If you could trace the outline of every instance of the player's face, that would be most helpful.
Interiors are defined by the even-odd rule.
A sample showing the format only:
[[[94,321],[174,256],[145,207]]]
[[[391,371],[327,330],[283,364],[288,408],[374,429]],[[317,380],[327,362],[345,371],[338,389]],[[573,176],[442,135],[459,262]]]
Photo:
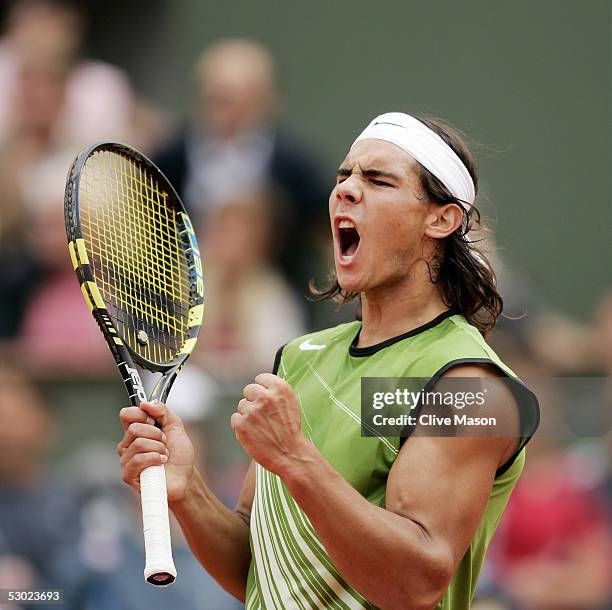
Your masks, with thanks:
[[[383,140],[367,139],[356,143],[339,167],[336,184],[330,196],[330,218],[332,227],[336,273],[341,288],[353,292],[361,292],[398,285],[408,281],[412,263],[422,255],[425,222],[429,212],[429,206],[425,203],[415,161],[399,147]]]

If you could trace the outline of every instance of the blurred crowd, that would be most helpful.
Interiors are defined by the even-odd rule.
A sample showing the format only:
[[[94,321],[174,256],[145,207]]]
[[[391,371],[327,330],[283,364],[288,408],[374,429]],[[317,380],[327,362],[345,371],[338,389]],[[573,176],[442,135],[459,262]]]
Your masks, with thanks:
[[[215,491],[229,506],[235,501],[247,461],[227,432],[238,389],[256,373],[271,369],[276,349],[299,334],[352,318],[354,311],[310,302],[306,297],[311,277],[324,282],[331,260],[326,204],[335,168],[286,126],[273,55],[257,41],[224,39],[203,50],[194,67],[191,111],[184,117],[173,117],[140,97],[122,68],[85,56],[82,45],[89,25],[79,3],[56,0],[16,0],[6,11],[0,45],[0,312],[0,542],[0,588],[63,588],[66,609],[241,608],[221,591],[191,556],[175,523],[173,536],[179,581],[164,592],[143,584],[138,498],[120,484],[114,449],[120,431],[109,424],[106,433],[91,429],[94,417],[114,422],[124,399],[111,356],[83,301],[67,253],[63,214],[63,185],[71,161],[83,146],[102,139],[125,141],[152,157],[177,189],[196,225],[206,264],[206,324],[191,360],[168,401],[192,430],[203,470]],[[528,465],[508,507],[492,549],[474,607],[486,610],[601,610],[612,607],[612,423],[609,415],[587,434],[541,433],[529,446]],[[554,384],[542,381],[565,377],[596,378],[595,412],[612,414],[612,290],[594,306],[591,321],[579,323],[541,303],[537,288],[496,254],[495,244],[489,242],[507,309],[490,341],[505,361],[538,389],[545,423],[558,417]],[[581,410],[580,397],[571,408]]]

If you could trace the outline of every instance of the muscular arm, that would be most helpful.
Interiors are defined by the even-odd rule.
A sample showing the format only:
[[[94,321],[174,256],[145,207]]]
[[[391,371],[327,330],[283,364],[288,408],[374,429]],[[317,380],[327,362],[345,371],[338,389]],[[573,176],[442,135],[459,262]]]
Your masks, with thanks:
[[[303,436],[295,436],[293,445],[284,443],[278,431],[275,440],[279,447],[276,460],[269,458],[262,452],[256,459],[283,479],[292,495],[307,515],[330,556],[344,578],[371,602],[384,609],[431,610],[443,595],[482,518],[491,490],[497,468],[505,462],[515,449],[516,438],[411,438],[405,443],[389,475],[385,508],[374,506],[352,487]],[[261,378],[272,397],[269,408],[261,392],[249,386],[244,394],[254,398],[241,406],[232,423],[240,441],[255,454],[266,431],[258,426],[259,410],[268,408],[267,415],[274,417],[276,411],[287,414],[287,385]],[[463,366],[449,374],[464,376],[495,376],[486,369]],[[285,428],[295,427],[285,418]]]
[[[202,565],[225,590],[241,601],[245,601],[247,578],[251,555],[249,540],[249,522],[255,487],[255,470],[252,462],[247,473],[236,508],[232,511],[222,504],[204,482],[199,472],[195,471],[189,489],[182,500],[170,504],[171,509],[177,519],[193,553]]]

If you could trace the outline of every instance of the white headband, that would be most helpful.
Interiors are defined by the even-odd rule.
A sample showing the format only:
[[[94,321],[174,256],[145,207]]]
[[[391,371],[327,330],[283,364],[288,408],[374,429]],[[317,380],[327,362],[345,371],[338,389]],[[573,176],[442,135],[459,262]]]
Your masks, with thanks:
[[[474,183],[466,167],[454,151],[446,144],[444,140],[420,121],[409,115],[397,112],[381,114],[373,120],[357,138],[353,144],[364,139],[378,139],[390,142],[401,148],[439,179],[452,195],[462,202],[468,211],[473,204],[475,199]]]

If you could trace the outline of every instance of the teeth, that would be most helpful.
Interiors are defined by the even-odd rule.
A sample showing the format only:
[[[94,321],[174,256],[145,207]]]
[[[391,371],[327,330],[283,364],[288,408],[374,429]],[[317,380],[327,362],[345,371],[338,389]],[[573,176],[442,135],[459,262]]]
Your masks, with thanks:
[[[349,220],[344,219],[339,222],[338,226],[342,229],[346,229],[355,228],[355,226],[353,222]]]

